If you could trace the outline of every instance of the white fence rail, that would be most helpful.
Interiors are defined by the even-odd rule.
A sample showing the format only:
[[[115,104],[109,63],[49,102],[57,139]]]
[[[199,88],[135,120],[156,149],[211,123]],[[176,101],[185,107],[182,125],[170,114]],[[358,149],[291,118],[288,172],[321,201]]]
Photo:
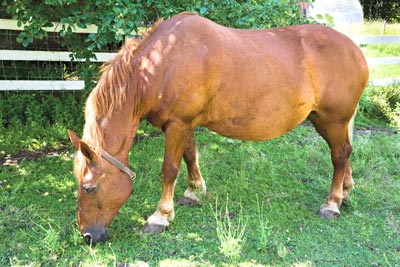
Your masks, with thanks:
[[[85,84],[83,80],[0,80],[0,91],[23,90],[38,90],[42,91],[49,90],[53,91],[62,90],[82,90]],[[38,61],[71,62],[71,53],[66,51],[46,51],[24,50],[10,50],[0,50],[0,61]],[[18,25],[17,20],[4,19],[0,19],[0,30],[7,30],[22,31],[23,27]],[[114,57],[117,53],[107,52],[98,52],[93,54],[95,54],[96,58],[90,60],[93,62],[105,62]],[[74,33],[93,33],[97,32],[97,26],[93,25],[89,25],[86,29],[78,28],[73,28]],[[52,23],[56,26],[44,28],[47,32],[59,32],[64,27],[68,27],[68,25],[64,25],[60,23]],[[81,60],[73,59],[72,62],[78,62]]]
[[[57,61],[55,62],[62,61],[67,62],[71,61],[70,52],[60,51],[46,51],[12,50],[0,50],[0,60],[13,61]],[[91,59],[92,62],[104,62],[108,60],[113,58],[116,54],[116,53],[99,52],[95,53],[97,59]],[[74,59],[73,61],[77,62],[81,61]]]
[[[50,80],[0,80],[0,91],[9,90],[82,90],[84,87],[84,81],[80,80],[62,80],[58,81]],[[67,62],[71,62],[70,52],[54,51],[40,51],[18,50],[0,50],[0,61],[46,61]],[[358,45],[369,44],[393,44],[400,43],[400,36],[371,36],[365,37],[353,36],[352,38]],[[379,58],[367,58],[368,66],[385,65],[391,65],[393,64],[400,65],[400,57],[383,57]],[[23,27],[18,26],[17,20],[0,19],[0,30],[17,30],[22,31]],[[400,77],[396,78],[376,79],[370,81],[370,84],[377,86],[389,85],[397,83],[400,83]],[[94,62],[104,62],[114,57],[116,53],[106,53],[95,53],[97,59],[91,60]],[[80,33],[92,33],[97,32],[97,27],[93,25],[85,29],[75,28],[73,32]],[[54,23],[55,27],[43,28],[49,32],[58,32],[62,29],[63,25],[59,23]],[[80,60],[72,60],[77,62]]]
[[[352,40],[358,45],[373,44],[400,44],[400,36],[351,36]],[[371,58],[367,58],[368,66],[387,65],[400,65],[400,56],[398,57],[387,57]],[[370,84],[376,86],[385,86],[400,83],[400,77],[395,78],[391,78],[375,79],[369,81]]]

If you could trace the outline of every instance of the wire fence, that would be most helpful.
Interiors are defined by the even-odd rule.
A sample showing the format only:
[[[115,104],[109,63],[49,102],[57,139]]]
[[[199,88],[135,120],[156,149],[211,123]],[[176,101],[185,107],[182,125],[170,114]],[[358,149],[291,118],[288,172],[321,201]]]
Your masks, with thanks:
[[[57,23],[55,27],[45,29],[48,33],[42,40],[34,40],[27,48],[16,41],[23,28],[17,25],[17,21],[8,19],[0,19],[0,91],[21,90],[39,90],[43,91],[52,90],[82,90],[85,86],[84,82],[79,75],[79,60],[72,58],[72,54],[69,49],[65,44],[63,36],[60,33],[60,27]],[[93,59],[94,64],[100,64],[114,57],[121,44],[111,44],[103,50],[94,51],[97,59]],[[74,38],[80,42],[86,39],[91,32],[96,32],[97,28],[93,25],[85,29],[79,29],[74,33]]]
[[[68,49],[64,44],[64,40],[56,26],[47,30],[47,36],[41,40],[35,40],[29,47],[25,47],[16,41],[20,33],[23,29],[17,25],[17,21],[6,19],[0,19],[0,91],[19,90],[82,90],[85,86],[84,82],[79,76],[78,67],[80,63],[76,60],[71,60],[71,54]],[[400,43],[400,36],[361,37],[353,36],[351,37],[358,45],[375,44]],[[100,64],[114,57],[116,52],[120,48],[113,45],[102,51],[96,51],[96,62]],[[400,64],[400,57],[386,57],[384,58],[371,58],[367,59],[370,66],[377,65]],[[400,77],[395,77],[391,78],[370,80],[370,84],[377,86],[391,85],[400,82]],[[96,32],[96,27],[92,25],[86,29],[82,29],[76,32],[75,38],[86,39],[90,32]]]

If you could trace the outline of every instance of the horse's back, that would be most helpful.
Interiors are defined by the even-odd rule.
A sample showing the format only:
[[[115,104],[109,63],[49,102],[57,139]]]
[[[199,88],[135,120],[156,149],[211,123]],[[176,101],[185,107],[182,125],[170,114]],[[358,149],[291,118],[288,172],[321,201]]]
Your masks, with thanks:
[[[191,123],[193,127],[203,125],[223,135],[243,139],[257,140],[273,138],[287,132],[303,121],[312,111],[329,110],[340,107],[342,110],[338,116],[350,116],[358,102],[368,77],[365,60],[356,45],[343,35],[327,27],[315,25],[305,25],[262,30],[240,30],[224,27],[204,18],[190,14],[182,14],[168,20],[164,26],[164,47],[170,47],[164,55],[165,67],[162,85],[165,97],[168,101],[168,116],[180,116]]]

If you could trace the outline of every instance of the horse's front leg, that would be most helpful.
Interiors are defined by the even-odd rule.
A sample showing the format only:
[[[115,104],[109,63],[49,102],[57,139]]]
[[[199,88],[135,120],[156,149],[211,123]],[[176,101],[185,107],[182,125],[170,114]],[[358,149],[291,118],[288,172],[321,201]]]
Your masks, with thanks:
[[[179,199],[178,203],[182,205],[193,206],[199,203],[200,201],[199,195],[205,194],[206,190],[206,185],[204,180],[201,174],[198,161],[198,154],[195,139],[194,132],[192,131],[183,155],[185,162],[187,166],[188,174],[188,189],[184,192],[184,196]]]
[[[147,222],[141,231],[148,233],[156,233],[165,230],[174,218],[174,204],[173,200],[174,196],[174,189],[177,176],[178,175],[183,154],[191,134],[192,130],[182,123],[170,123],[165,130],[165,148],[164,159],[162,167],[162,194],[157,209],[147,220]]]

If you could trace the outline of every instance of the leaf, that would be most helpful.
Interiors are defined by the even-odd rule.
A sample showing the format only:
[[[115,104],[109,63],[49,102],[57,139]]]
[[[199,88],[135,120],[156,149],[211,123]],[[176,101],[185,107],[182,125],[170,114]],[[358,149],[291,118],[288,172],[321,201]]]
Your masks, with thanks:
[[[18,43],[22,43],[25,39],[27,34],[25,33],[27,32],[22,32],[17,36],[16,40]]]
[[[205,15],[207,12],[207,8],[205,7],[201,7],[199,11],[200,15]]]
[[[78,22],[77,25],[79,28],[86,29],[87,27],[87,25],[81,22]]]
[[[27,38],[23,40],[22,45],[25,47],[29,46],[29,43],[30,45],[33,41],[33,37],[32,36],[28,36]]]

